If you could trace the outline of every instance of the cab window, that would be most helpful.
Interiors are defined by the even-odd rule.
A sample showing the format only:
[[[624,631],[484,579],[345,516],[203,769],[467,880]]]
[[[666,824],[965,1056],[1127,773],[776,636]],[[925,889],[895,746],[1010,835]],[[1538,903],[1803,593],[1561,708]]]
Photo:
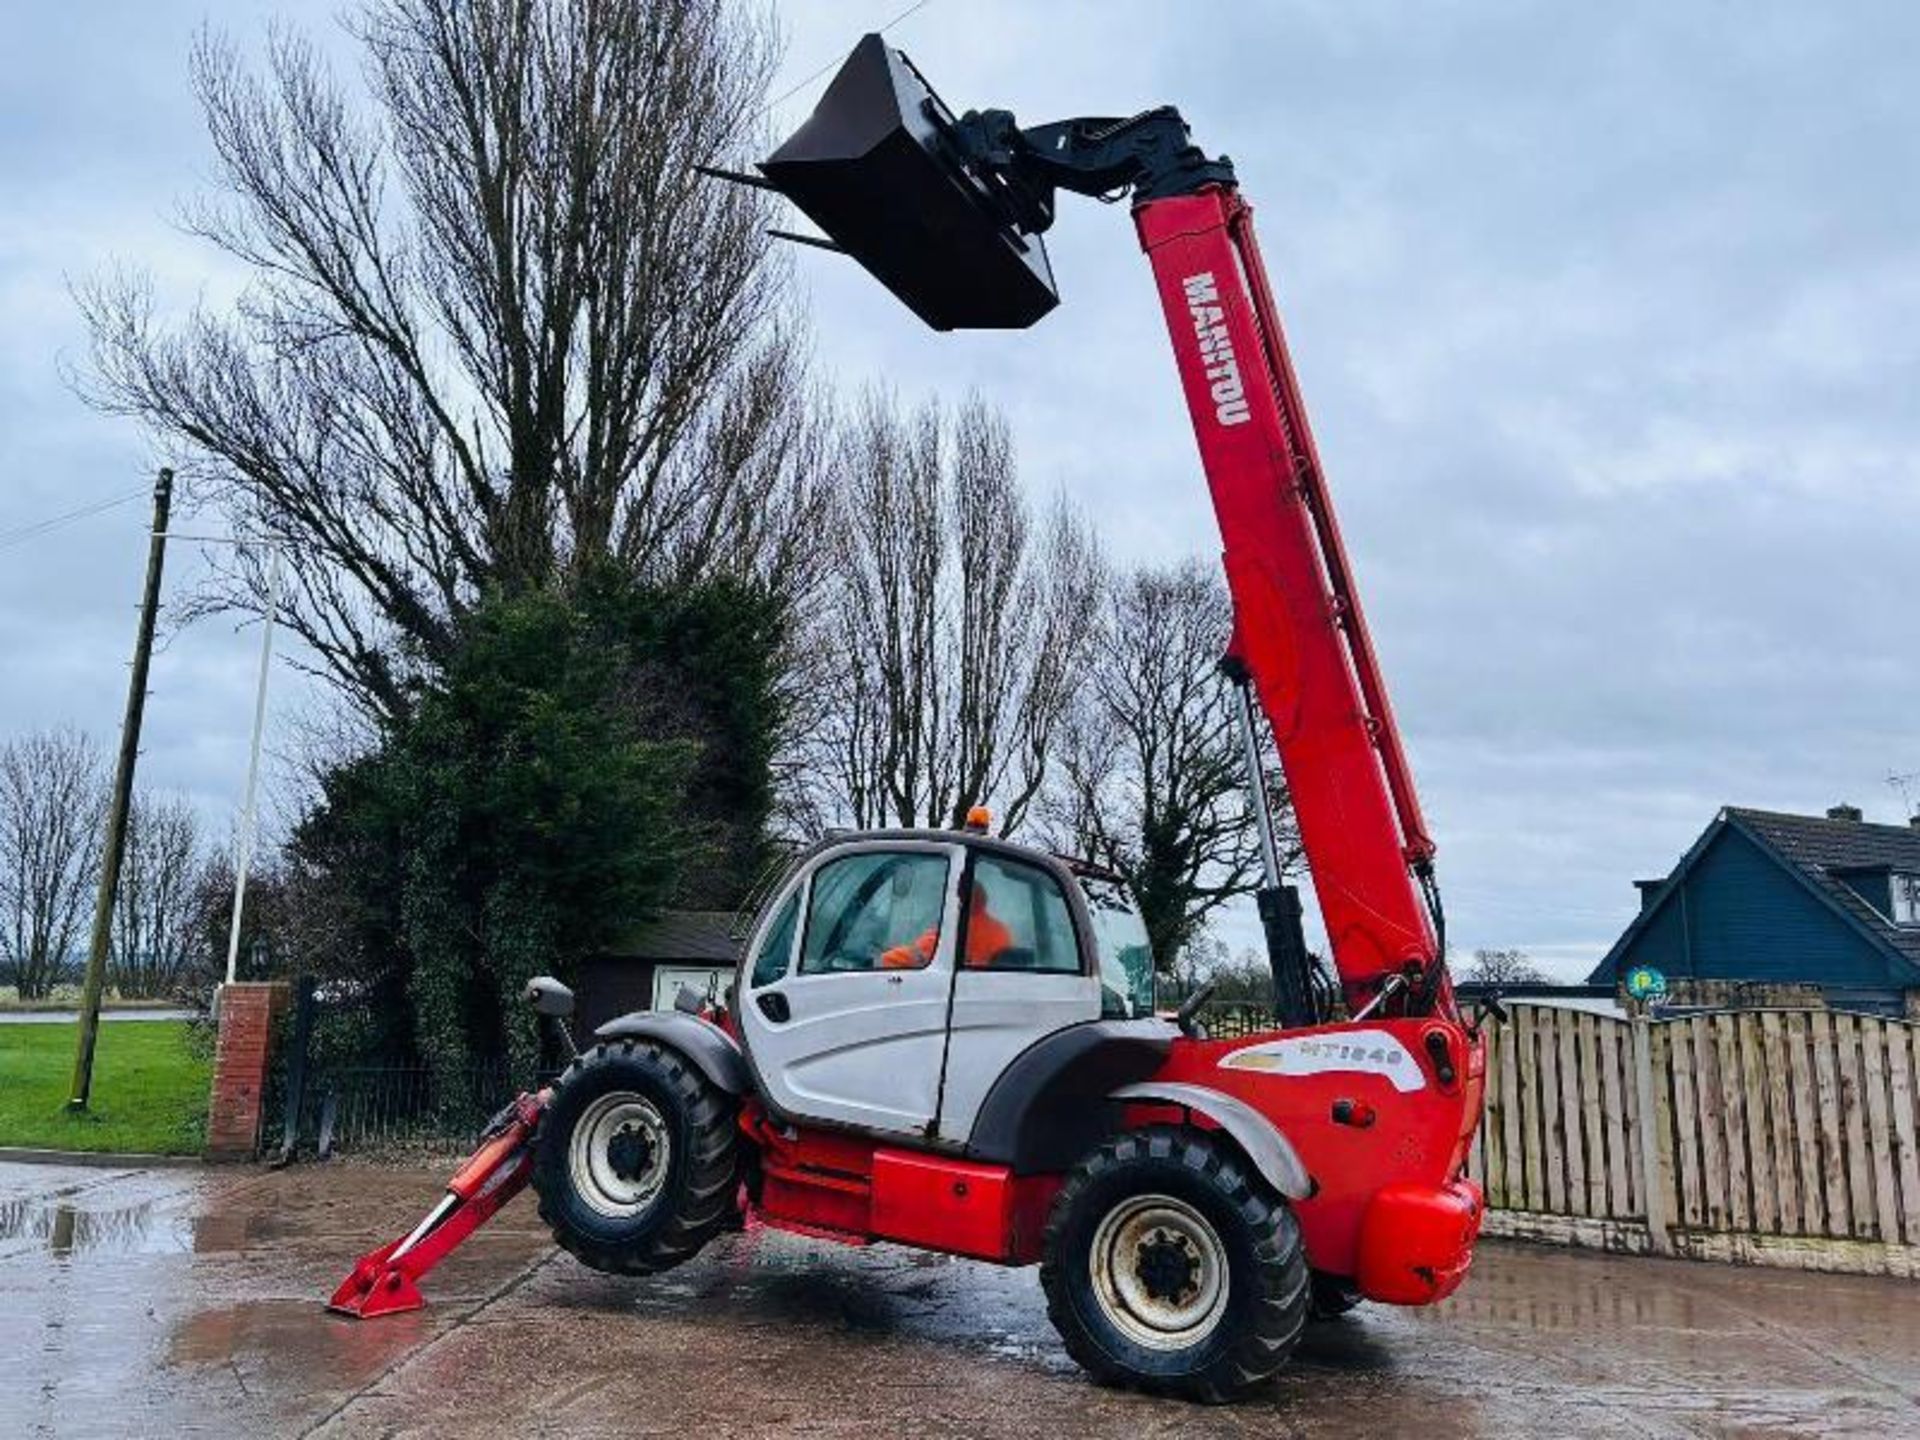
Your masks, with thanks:
[[[861,972],[882,969],[924,968],[937,951],[948,886],[948,859],[944,854],[921,852],[862,852],[831,861],[814,872],[799,971],[803,974]]]
[[[791,959],[800,906],[801,891],[797,888],[781,906],[775,920],[766,932],[752,964],[750,982],[755,989],[775,982],[785,974]]]
[[[1143,1018],[1152,1015],[1155,1001],[1153,957],[1145,925],[1125,887],[1115,881],[1084,875],[1080,884],[1092,919],[1102,985],[1102,1013],[1104,1018]]]
[[[1054,877],[1038,867],[982,854],[975,859],[965,924],[965,965],[970,968],[1078,974],[1080,964],[1070,912],[1064,894]]]

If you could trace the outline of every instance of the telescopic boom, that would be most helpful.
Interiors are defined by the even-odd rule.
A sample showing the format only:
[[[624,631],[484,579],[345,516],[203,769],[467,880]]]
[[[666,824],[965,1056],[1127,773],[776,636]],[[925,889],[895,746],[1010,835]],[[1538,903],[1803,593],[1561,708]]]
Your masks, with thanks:
[[[872,34],[862,41],[808,122],[760,167],[769,182],[936,329],[1031,326],[1058,302],[1041,234],[1052,224],[1057,190],[1131,200],[1136,230],[1155,277],[1219,526],[1236,619],[1228,669],[1248,680],[1274,735],[1347,1008],[1385,1014],[1456,1013],[1446,969],[1428,834],[1335,516],[1280,319],[1231,162],[1196,149],[1179,111],[1167,106],[1127,118],[1082,118],[1022,129],[1006,110],[952,115],[906,58]]]

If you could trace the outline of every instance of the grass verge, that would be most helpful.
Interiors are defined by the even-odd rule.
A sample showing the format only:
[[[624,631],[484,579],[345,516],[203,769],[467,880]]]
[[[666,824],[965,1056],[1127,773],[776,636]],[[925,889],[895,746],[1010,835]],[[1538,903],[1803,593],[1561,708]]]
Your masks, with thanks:
[[[0,1146],[154,1154],[193,1154],[203,1148],[211,1061],[194,1047],[185,1021],[122,1021],[100,1027],[89,1112],[74,1116],[66,1111],[77,1037],[76,1024],[0,1024]]]

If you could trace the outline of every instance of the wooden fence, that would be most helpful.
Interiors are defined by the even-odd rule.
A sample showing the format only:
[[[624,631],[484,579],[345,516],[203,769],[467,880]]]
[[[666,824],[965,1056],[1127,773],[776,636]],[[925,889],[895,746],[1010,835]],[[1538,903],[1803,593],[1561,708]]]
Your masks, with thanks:
[[[1596,1246],[1797,1267],[1920,1276],[1920,1025],[1818,1010],[1738,1012],[1651,1022],[1517,1003],[1508,1024],[1490,1027],[1485,1119],[1470,1156],[1470,1173],[1487,1189],[1489,1233]]]

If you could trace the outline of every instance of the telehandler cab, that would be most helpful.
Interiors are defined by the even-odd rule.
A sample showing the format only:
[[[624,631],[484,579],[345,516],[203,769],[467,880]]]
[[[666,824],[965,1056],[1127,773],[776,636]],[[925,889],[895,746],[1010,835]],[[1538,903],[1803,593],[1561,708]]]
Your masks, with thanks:
[[[632,1014],[605,1025],[551,1086],[510,1105],[416,1230],[363,1258],[330,1303],[361,1317],[419,1306],[418,1279],[530,1179],[558,1243],[593,1268],[638,1276],[671,1268],[750,1216],[764,1225],[858,1245],[883,1240],[1039,1270],[1050,1316],[1073,1357],[1099,1380],[1221,1401],[1259,1384],[1281,1368],[1310,1313],[1335,1314],[1364,1299],[1414,1306],[1445,1298],[1467,1273],[1483,1204],[1463,1165],[1481,1110],[1483,1044],[1460,1012],[1446,970],[1428,837],[1359,605],[1274,305],[1230,162],[1195,149],[1176,110],[1020,128],[1006,111],[950,113],[904,56],[871,34],[854,50],[810,119],[751,176],[722,177],[774,187],[936,329],[1027,326],[1057,302],[1044,245],[1057,191],[1128,196],[1164,308],[1224,543],[1237,623],[1224,669],[1237,684],[1251,760],[1257,696],[1287,776],[1339,983],[1316,987],[1295,892],[1280,882],[1257,764],[1250,764],[1267,869],[1261,900],[1281,1026],[1246,1038],[1209,1040],[1199,1019],[1204,989],[1169,1020],[1155,1014],[1146,929],[1116,877],[987,835],[984,815],[955,831],[897,830],[832,837],[798,857],[758,914],[727,1002]],[[541,978],[527,997],[564,1034],[569,992]]]

